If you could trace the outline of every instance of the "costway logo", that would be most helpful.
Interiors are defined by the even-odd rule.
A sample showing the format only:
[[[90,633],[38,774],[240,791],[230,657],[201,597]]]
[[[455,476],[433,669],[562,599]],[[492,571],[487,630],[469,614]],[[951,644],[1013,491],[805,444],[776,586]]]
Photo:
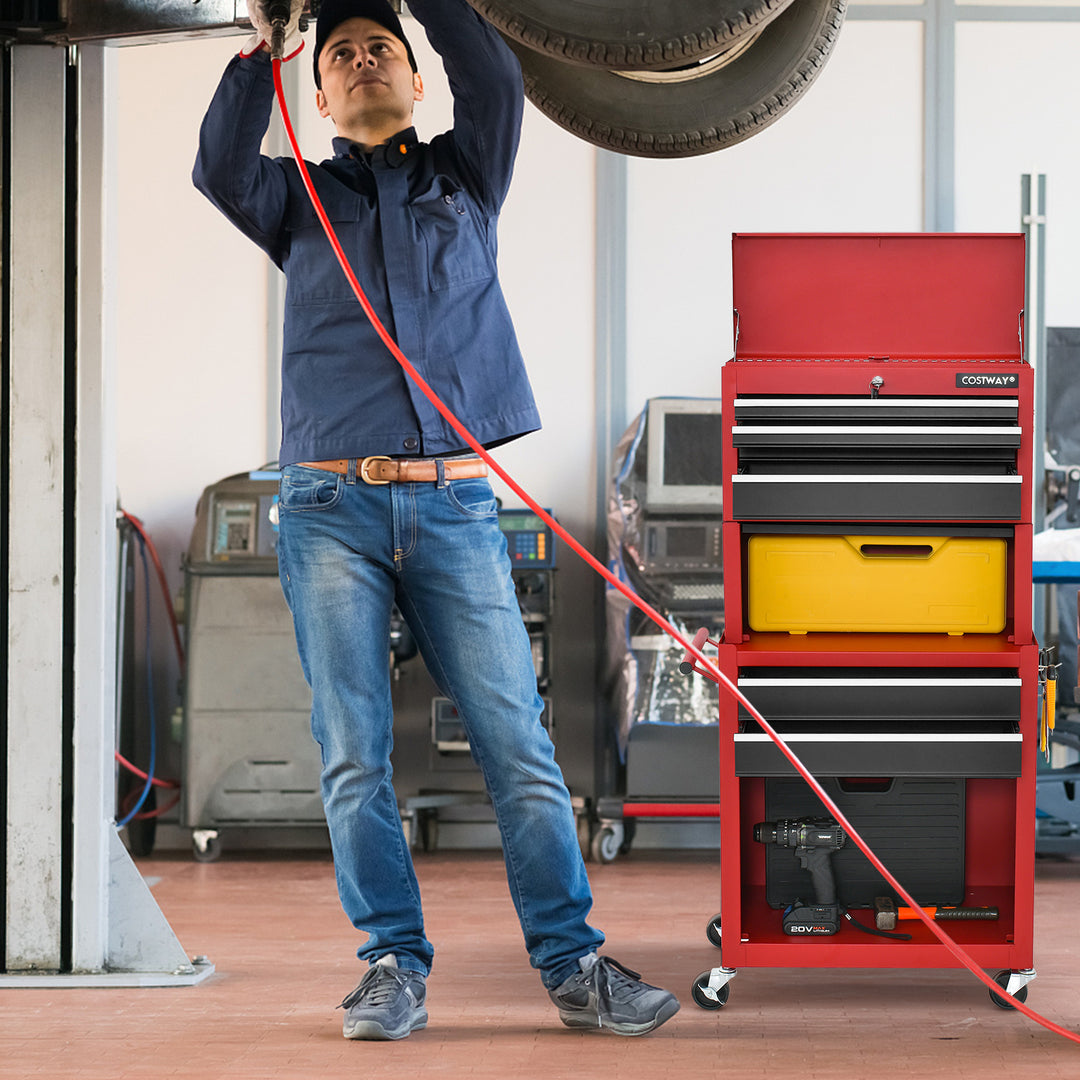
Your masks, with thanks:
[[[1019,376],[1015,374],[994,375],[990,374],[966,374],[955,376],[955,387],[962,388],[984,387],[989,388],[1016,388],[1019,384]]]

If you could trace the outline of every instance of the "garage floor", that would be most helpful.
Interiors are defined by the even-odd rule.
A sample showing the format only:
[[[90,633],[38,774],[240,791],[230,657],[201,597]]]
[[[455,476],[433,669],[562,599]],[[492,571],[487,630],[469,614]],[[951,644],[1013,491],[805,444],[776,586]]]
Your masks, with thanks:
[[[562,1028],[525,956],[498,855],[489,852],[418,855],[417,864],[437,959],[429,984],[430,1027],[397,1044],[343,1041],[336,1005],[363,973],[354,956],[356,937],[337,904],[331,862],[323,854],[273,858],[225,855],[217,864],[195,864],[186,855],[140,860],[140,868],[187,953],[208,955],[217,972],[199,986],[176,989],[0,989],[0,1077],[105,1078],[189,1077],[246,1080],[395,1077],[560,1078],[671,1080],[705,1076],[792,1078],[984,1078],[996,1075],[1071,1080],[1080,1075],[1080,1047],[994,1005],[982,985],[965,971],[827,971],[744,969],[732,983],[729,1004],[718,1012],[704,1012],[690,1000],[690,981],[719,958],[703,932],[717,905],[718,859],[712,852],[634,852],[605,867],[591,864],[596,924],[608,933],[607,952],[679,994],[683,1010],[657,1033],[636,1040]],[[1080,927],[1075,916],[1080,890],[1080,859],[1039,862],[1036,874],[1036,979],[1027,1003],[1069,1029],[1080,1032]]]

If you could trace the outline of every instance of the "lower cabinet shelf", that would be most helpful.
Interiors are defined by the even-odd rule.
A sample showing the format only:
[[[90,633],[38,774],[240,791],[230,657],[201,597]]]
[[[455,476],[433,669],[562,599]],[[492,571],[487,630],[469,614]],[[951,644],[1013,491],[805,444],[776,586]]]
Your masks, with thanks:
[[[781,927],[782,912],[768,905],[763,887],[743,886],[738,931],[727,931],[727,918],[722,919],[721,934],[722,959],[725,967],[946,968],[963,966],[918,918],[897,923],[900,931],[911,934],[911,941],[877,938],[859,931],[845,920],[839,933],[825,937],[797,937],[784,934]],[[1013,888],[985,887],[969,890],[963,904],[970,906],[996,906],[1000,912],[998,920],[939,923],[945,933],[984,967],[1017,968],[1031,967],[1031,949],[1017,945]],[[851,909],[851,915],[865,926],[873,926],[873,912],[865,909]]]

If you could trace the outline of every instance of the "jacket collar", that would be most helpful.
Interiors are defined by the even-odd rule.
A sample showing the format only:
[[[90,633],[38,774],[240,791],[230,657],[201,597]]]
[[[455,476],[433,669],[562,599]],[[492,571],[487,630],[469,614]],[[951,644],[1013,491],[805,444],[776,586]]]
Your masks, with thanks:
[[[347,138],[336,135],[331,142],[336,158],[346,158],[351,157],[358,161],[366,162],[374,167],[382,167],[397,168],[406,161],[410,153],[418,144],[417,134],[412,126],[401,131],[385,143],[375,148],[370,154],[364,151],[356,144]]]

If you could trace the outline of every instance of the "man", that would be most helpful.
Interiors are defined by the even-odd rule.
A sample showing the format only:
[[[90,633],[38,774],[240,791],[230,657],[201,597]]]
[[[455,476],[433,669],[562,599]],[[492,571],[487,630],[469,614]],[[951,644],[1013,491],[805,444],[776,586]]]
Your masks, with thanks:
[[[304,671],[313,691],[312,730],[322,749],[322,789],[341,901],[354,926],[370,935],[357,954],[371,966],[345,1001],[344,1035],[356,1039],[398,1039],[426,1025],[425,982],[434,953],[424,934],[419,891],[391,783],[391,706],[387,655],[390,611],[395,602],[407,620],[432,676],[459,711],[496,811],[511,890],[530,957],[566,1025],[642,1035],[675,1015],[677,1000],[596,951],[604,937],[586,922],[592,901],[568,794],[540,719],[542,705],[486,470],[405,375],[372,330],[330,251],[292,161],[259,156],[273,98],[265,3],[248,0],[257,35],[228,66],[202,126],[195,185],[287,273],[283,365],[279,565]],[[486,447],[536,431],[539,419],[495,270],[495,225],[511,176],[521,123],[522,80],[515,58],[499,37],[463,0],[413,0],[409,7],[442,57],[454,97],[454,129],[423,144],[410,125],[424,86],[400,22],[386,0],[324,0],[317,23],[314,54],[317,107],[335,125],[334,157],[311,169],[314,184],[380,319],[427,381]],[[304,47],[294,27],[303,2],[294,0],[286,57]]]

